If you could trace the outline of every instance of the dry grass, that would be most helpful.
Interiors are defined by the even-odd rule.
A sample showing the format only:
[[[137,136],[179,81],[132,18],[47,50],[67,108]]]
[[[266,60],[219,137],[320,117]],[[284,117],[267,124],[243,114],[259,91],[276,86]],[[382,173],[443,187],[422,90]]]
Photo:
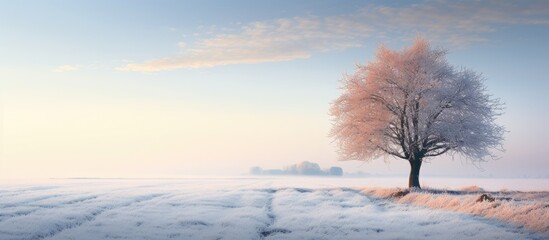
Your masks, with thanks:
[[[395,188],[389,189],[363,189],[364,193],[380,198],[389,198],[399,203],[406,203],[436,209],[442,209],[447,210],[495,219],[521,226],[542,233],[549,233],[549,192],[512,192],[508,191],[492,192],[488,192],[477,186],[471,186],[457,190],[438,190],[434,189],[412,190]],[[494,197],[495,201],[476,201],[483,194]]]

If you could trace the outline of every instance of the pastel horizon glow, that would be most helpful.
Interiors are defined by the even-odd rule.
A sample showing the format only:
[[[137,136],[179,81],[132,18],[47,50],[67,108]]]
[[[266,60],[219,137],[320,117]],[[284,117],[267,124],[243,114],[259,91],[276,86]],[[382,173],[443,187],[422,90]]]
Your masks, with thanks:
[[[365,163],[358,161],[338,161],[337,148],[328,135],[331,127],[330,104],[339,96],[342,76],[355,70],[355,66],[372,60],[377,49],[382,44],[394,50],[409,46],[418,35],[426,39],[433,45],[448,49],[448,61],[453,65],[462,66],[483,74],[488,92],[505,103],[505,113],[497,120],[508,129],[499,159],[475,166],[458,156],[443,156],[430,159],[422,168],[421,176],[462,177],[549,177],[547,110],[549,82],[549,3],[545,1],[436,1],[271,1],[138,1],[63,1],[47,2],[17,1],[1,3],[0,30],[0,178],[129,177],[178,177],[192,175],[236,175],[247,173],[250,167],[279,168],[304,161],[316,162],[322,167],[340,166],[347,172],[364,172],[373,174],[407,176],[410,166],[403,160],[388,158]]]

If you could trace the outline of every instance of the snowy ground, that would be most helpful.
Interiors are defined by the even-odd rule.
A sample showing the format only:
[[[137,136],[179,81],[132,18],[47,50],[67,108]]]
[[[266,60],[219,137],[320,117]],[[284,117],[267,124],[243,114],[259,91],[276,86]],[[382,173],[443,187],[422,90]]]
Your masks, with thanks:
[[[528,229],[519,225],[471,214],[456,212],[446,209],[436,209],[391,199],[378,198],[364,189],[368,179],[322,178],[204,178],[200,179],[158,180],[50,180],[38,182],[0,182],[0,239],[179,239],[419,239],[549,239],[548,233]]]

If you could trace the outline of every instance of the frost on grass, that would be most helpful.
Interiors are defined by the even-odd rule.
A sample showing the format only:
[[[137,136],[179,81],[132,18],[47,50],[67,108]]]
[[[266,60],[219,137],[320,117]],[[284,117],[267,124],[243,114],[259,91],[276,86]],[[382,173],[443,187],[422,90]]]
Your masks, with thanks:
[[[420,190],[411,190],[394,188],[392,189],[366,189],[362,191],[366,193],[382,199],[392,199],[398,203],[412,204],[425,207],[475,215],[498,220],[506,222],[545,234],[549,234],[549,192],[517,192],[505,191],[493,192],[485,191],[481,188],[477,186],[464,187],[460,191],[428,189]]]
[[[293,178],[284,180],[251,178],[247,179],[201,179],[142,181],[116,180],[110,181],[100,180],[49,182],[28,186],[0,186],[0,240],[21,239],[77,239],[81,240],[104,239],[331,239],[542,239],[547,237],[547,232],[536,232],[503,222],[471,215],[416,206],[407,203],[422,200],[435,205],[427,196],[436,197],[433,193],[410,193],[393,202],[394,198],[386,199],[371,196],[372,192],[364,193],[358,188],[340,187],[350,184],[344,180],[332,180],[328,183]],[[517,201],[526,205],[531,198],[549,197],[528,193],[510,192]],[[474,197],[464,194],[455,196],[465,198]],[[385,190],[389,195],[392,190]]]

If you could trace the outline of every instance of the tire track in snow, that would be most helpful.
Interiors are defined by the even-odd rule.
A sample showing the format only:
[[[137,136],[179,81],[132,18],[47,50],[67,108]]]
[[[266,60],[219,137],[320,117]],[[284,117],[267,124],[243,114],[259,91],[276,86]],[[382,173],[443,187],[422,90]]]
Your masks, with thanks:
[[[36,202],[53,198],[69,196],[72,194],[52,194],[54,195],[49,195],[34,197],[17,202],[8,203],[0,204],[0,209],[15,207],[22,205],[27,205]]]
[[[18,196],[28,193],[33,193],[43,191],[47,191],[55,189],[59,189],[62,187],[56,186],[41,186],[39,187],[28,187],[12,189],[0,191],[0,197],[2,198]]]
[[[76,228],[81,226],[86,223],[94,221],[96,217],[108,211],[112,211],[113,210],[130,206],[139,203],[152,200],[164,196],[168,194],[153,194],[141,196],[133,201],[114,206],[104,206],[91,212],[90,214],[86,215],[83,219],[72,222],[66,223],[62,225],[58,225],[57,228],[51,230],[51,231],[44,234],[40,233],[33,236],[28,239],[33,240],[37,240],[51,238],[60,233],[67,230]]]
[[[265,191],[269,193],[267,201],[264,207],[266,211],[266,213],[268,217],[268,221],[267,225],[259,230],[259,239],[264,239],[269,236],[274,234],[281,233],[291,233],[291,231],[287,229],[277,228],[272,228],[276,220],[276,216],[273,211],[273,206],[272,204],[277,190],[271,189],[265,189]]]
[[[29,207],[35,207],[34,209],[23,211],[17,211],[13,213],[10,214],[0,213],[0,222],[8,220],[14,218],[28,215],[43,209],[47,209],[58,208],[81,203],[98,198],[98,196],[93,195],[95,196],[90,196],[82,197],[58,203],[58,205],[49,204],[38,204],[36,205],[30,204]],[[7,218],[2,218],[5,217]]]
[[[114,193],[126,192],[129,189],[126,187],[122,187],[118,188],[113,188],[108,191],[101,194],[92,195],[81,197],[76,198],[66,201],[62,201],[65,197],[74,195],[74,193],[55,194],[38,196],[29,196],[29,198],[20,200],[18,202],[4,203],[0,203],[0,211],[6,211],[7,209],[21,207],[33,207],[34,209],[23,210],[8,214],[0,212],[0,222],[6,221],[15,218],[29,215],[36,212],[44,209],[61,208],[72,205],[89,201],[104,196],[112,195]],[[25,193],[32,193],[34,189],[40,190],[63,189],[59,187],[29,187],[22,190],[19,195],[23,195]],[[60,198],[60,202],[56,204],[38,204],[36,203],[45,200],[55,199],[56,198]],[[137,189],[142,186],[139,185],[132,187]],[[82,192],[81,194],[89,194],[89,192]]]

